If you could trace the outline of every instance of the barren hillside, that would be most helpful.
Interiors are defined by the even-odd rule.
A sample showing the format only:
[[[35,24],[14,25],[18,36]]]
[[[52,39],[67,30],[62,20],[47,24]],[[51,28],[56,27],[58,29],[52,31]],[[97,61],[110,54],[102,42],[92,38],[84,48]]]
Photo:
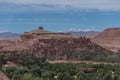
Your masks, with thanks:
[[[120,28],[108,28],[110,29],[106,29],[105,31],[98,35],[93,38],[93,42],[94,42],[110,50],[115,52],[119,52],[120,48]]]

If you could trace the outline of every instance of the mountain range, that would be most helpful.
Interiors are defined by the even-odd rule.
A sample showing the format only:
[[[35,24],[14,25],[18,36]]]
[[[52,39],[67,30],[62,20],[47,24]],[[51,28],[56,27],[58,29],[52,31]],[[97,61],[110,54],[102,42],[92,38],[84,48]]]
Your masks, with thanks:
[[[98,31],[71,31],[69,32],[73,35],[79,35],[83,36],[92,35],[96,35],[102,32]]]
[[[0,33],[0,39],[12,38],[16,38],[20,36],[21,34],[9,32],[4,32]]]
[[[98,31],[69,31],[68,33],[71,33],[72,35],[79,36],[86,36],[97,35],[102,32]],[[22,34],[10,32],[3,32],[1,33],[0,34],[0,38],[13,38],[21,36]],[[68,32],[64,32],[66,33]]]

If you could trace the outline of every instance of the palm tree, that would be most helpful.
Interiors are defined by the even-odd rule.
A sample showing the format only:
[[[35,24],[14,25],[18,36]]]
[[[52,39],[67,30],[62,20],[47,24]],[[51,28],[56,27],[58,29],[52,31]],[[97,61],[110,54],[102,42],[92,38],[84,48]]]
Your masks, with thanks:
[[[0,54],[0,71],[2,68],[3,64],[7,63],[6,62],[5,58],[3,54]]]

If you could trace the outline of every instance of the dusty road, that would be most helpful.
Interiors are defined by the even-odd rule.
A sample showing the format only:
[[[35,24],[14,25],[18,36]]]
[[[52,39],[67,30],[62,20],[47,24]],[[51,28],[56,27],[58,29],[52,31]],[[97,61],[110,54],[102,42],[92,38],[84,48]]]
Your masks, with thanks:
[[[94,64],[111,64],[109,65],[120,64],[118,63],[105,62],[99,62],[87,61],[70,61],[60,60],[57,60],[53,61],[47,61],[52,64],[59,63],[81,63]]]

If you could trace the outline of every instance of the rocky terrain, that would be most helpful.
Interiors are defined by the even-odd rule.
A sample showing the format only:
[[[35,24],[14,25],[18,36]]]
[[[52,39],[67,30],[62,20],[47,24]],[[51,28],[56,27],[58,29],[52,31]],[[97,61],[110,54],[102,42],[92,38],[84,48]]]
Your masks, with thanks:
[[[27,53],[34,53],[38,56],[41,56],[54,57],[58,59],[59,59],[61,55],[65,57],[63,58],[66,58],[66,56],[68,53],[72,53],[81,51],[90,52],[99,52],[103,53],[108,52],[107,50],[96,44],[92,42],[91,41],[89,38],[72,36],[70,33],[55,33],[44,30],[42,27],[39,27],[39,29],[31,31],[32,32],[26,32],[22,35],[21,36],[19,39],[14,42],[13,42],[9,45],[3,46],[0,48],[0,52],[7,53],[18,53],[22,52]]]
[[[120,28],[110,28],[105,30],[103,30],[105,31],[101,33],[93,38],[92,41],[100,45],[105,48],[114,52],[120,52]]]

